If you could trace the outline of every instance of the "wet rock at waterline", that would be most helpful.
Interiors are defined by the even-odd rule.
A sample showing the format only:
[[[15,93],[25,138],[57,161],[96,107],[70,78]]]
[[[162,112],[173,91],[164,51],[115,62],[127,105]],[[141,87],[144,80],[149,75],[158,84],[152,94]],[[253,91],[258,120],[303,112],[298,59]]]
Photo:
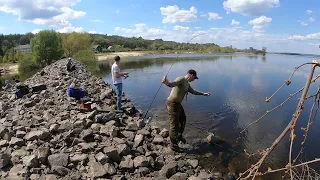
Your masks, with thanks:
[[[116,114],[113,110],[116,102],[116,94],[109,84],[105,83],[101,78],[97,78],[87,71],[84,65],[76,61],[72,61],[76,68],[73,72],[67,72],[66,67],[67,60],[63,59],[47,66],[23,83],[31,87],[37,85],[43,85],[47,88],[27,95],[19,99],[15,98],[15,91],[0,92],[0,115],[0,169],[0,179],[113,179],[136,179],[143,178],[158,179],[162,178],[183,179],[202,176],[207,178],[206,174],[195,174],[194,168],[200,168],[198,160],[188,158],[172,151],[168,147],[170,143],[168,130],[147,124],[139,118],[141,114],[136,110],[133,104],[124,97],[122,103],[125,110],[121,116]],[[85,88],[89,97],[95,103],[91,106],[97,109],[93,111],[81,110],[81,101],[68,96],[68,88],[72,83],[81,88]]]

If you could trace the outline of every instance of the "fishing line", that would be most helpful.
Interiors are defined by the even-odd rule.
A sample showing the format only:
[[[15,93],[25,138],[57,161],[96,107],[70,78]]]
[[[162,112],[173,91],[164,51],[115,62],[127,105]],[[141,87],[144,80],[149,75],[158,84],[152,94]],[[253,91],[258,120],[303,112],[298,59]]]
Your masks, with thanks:
[[[142,119],[144,122],[145,120],[145,119],[155,99],[158,93],[161,88],[163,83],[161,81],[160,86],[157,91],[152,100],[143,118]],[[194,35],[187,43],[187,44],[191,42],[194,38],[199,36],[201,35],[205,35],[209,37],[209,40],[210,38],[213,42],[213,39],[206,33],[199,33],[201,34]],[[176,61],[174,60],[165,76],[166,77],[169,73],[171,69],[175,63]],[[176,58],[177,60],[181,54],[178,54]],[[151,117],[148,118],[148,119],[149,120]]]

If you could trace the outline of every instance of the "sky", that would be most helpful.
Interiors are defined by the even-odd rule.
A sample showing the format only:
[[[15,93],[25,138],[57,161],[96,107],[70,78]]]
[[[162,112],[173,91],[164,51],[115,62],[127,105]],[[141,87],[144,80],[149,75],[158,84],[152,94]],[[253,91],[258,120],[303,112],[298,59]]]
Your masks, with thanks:
[[[35,33],[45,29],[53,29],[60,32],[83,32],[125,36],[130,37],[142,37],[148,39],[160,39],[180,42],[201,43],[213,43],[223,46],[231,46],[242,49],[252,47],[259,49],[265,46],[268,52],[293,52],[313,54],[320,54],[320,0],[314,0],[196,0],[134,0],[123,0],[119,1],[113,0],[0,0],[0,34],[26,33],[31,32]]]

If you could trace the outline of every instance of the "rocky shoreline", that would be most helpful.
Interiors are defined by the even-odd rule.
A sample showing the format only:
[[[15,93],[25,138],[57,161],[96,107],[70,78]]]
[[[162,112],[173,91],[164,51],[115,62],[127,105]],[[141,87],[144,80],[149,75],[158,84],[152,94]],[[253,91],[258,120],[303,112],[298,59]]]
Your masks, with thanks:
[[[141,118],[142,112],[136,109],[131,101],[123,96],[122,102],[124,109],[124,114],[117,114],[114,110],[117,95],[110,85],[104,82],[102,78],[97,78],[86,70],[86,66],[73,59],[72,62],[76,68],[72,73],[66,70],[67,59],[62,59],[46,67],[23,83],[30,87],[40,85],[47,87],[39,91],[30,93],[19,99],[16,98],[15,90],[7,91],[0,91],[0,138],[0,146],[1,150],[0,157],[1,179],[14,180],[26,179],[35,180],[53,180],[58,179],[71,180],[86,179],[174,179],[178,180],[189,179],[234,179],[228,174],[224,176],[220,173],[210,173],[202,169],[199,165],[199,161],[186,153],[175,153],[169,147],[169,131],[164,129],[144,123]],[[79,87],[85,88],[92,101],[92,111],[84,111],[81,107],[81,101],[68,96],[67,89],[73,81]],[[187,143],[183,148],[192,148]]]

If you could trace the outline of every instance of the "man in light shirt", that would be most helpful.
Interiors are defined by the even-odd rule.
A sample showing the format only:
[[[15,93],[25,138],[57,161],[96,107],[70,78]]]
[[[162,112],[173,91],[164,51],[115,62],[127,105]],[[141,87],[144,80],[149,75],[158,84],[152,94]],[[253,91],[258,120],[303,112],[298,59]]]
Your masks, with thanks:
[[[122,81],[122,77],[128,75],[128,72],[121,72],[119,66],[118,66],[120,62],[120,58],[119,56],[115,56],[114,59],[115,61],[111,68],[112,79],[113,83],[116,88],[117,97],[117,101],[116,106],[117,110],[121,112],[122,111],[121,106],[122,89],[123,87]]]

